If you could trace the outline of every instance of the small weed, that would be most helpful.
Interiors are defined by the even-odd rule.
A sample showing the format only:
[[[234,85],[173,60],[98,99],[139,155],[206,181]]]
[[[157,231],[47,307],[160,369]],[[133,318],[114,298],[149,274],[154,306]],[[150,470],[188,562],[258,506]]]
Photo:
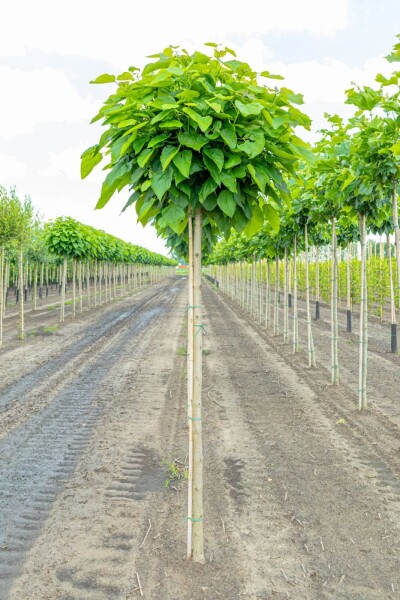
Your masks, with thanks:
[[[57,331],[58,331],[58,326],[56,325],[52,326],[48,326],[44,327],[43,332],[46,333],[53,333]]]
[[[187,351],[185,347],[179,347],[177,351],[178,356],[185,356],[187,355]]]
[[[37,331],[36,330],[32,330],[28,332],[27,331],[27,336],[30,337],[35,337],[37,333]]]
[[[210,355],[211,351],[210,349],[203,349],[202,352],[203,355],[206,356]]]
[[[345,424],[346,422],[344,418],[340,418],[336,420],[336,424]]]
[[[164,483],[165,487],[169,488],[171,483],[175,481],[180,481],[188,478],[188,471],[187,467],[178,463],[177,458],[170,461],[167,459],[163,459],[162,464],[166,466],[168,470],[168,476]]]

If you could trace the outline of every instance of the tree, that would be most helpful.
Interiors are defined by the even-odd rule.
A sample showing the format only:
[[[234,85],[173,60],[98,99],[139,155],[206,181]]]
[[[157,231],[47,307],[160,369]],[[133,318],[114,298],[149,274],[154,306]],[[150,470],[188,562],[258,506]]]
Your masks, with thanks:
[[[135,205],[139,221],[144,225],[152,222],[160,232],[170,230],[188,240],[187,230],[189,217],[194,215],[193,246],[193,301],[194,347],[193,411],[191,418],[193,427],[193,513],[188,523],[193,526],[193,559],[204,563],[203,534],[201,424],[201,377],[202,319],[200,293],[201,257],[204,240],[215,241],[214,231],[228,237],[232,229],[252,235],[267,221],[277,218],[277,210],[282,201],[290,201],[283,173],[294,173],[297,158],[310,155],[307,145],[294,134],[294,127],[300,125],[309,128],[310,120],[292,104],[302,104],[302,97],[288,89],[259,85],[256,74],[247,64],[237,60],[233,51],[228,48],[220,49],[217,44],[209,43],[214,56],[198,52],[189,55],[185,50],[171,47],[150,57],[154,60],[146,65],[141,73],[133,66],[117,77],[104,73],[92,83],[117,83],[117,89],[106,101],[93,121],[101,119],[107,128],[96,145],[86,150],[82,155],[81,174],[85,178],[102,159],[104,154],[109,155],[108,172],[96,208],[102,208],[116,192],[128,187],[132,193],[124,207]],[[260,76],[269,79],[283,79],[264,70]]]

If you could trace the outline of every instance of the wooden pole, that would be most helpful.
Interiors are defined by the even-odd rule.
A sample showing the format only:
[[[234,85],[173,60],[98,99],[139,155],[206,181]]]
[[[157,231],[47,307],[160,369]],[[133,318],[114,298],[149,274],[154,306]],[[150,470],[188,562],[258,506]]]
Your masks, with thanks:
[[[364,214],[360,214],[361,253],[361,287],[360,310],[360,342],[359,365],[359,410],[367,408],[367,392],[366,388],[367,370],[367,293],[366,270],[366,218]]]
[[[307,324],[308,350],[308,364],[309,368],[316,367],[315,354],[315,350],[313,341],[311,315],[310,298],[309,275],[309,268],[308,245],[308,228],[306,223],[305,226],[305,272],[306,294],[306,302]]]

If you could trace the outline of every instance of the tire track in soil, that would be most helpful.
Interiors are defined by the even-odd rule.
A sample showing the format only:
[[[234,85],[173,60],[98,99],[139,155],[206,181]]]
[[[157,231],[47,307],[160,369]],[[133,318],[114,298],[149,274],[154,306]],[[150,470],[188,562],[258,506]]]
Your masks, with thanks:
[[[57,497],[66,489],[80,456],[87,450],[90,439],[104,412],[114,399],[107,389],[113,370],[123,361],[128,345],[132,356],[140,356],[147,329],[152,331],[166,310],[165,305],[180,291],[175,279],[129,310],[117,311],[109,315],[105,324],[88,328],[92,335],[92,340],[84,340],[43,367],[42,371],[25,377],[23,383],[15,384],[19,394],[29,380],[31,386],[39,378],[51,375],[60,364],[92,345],[94,337],[96,353],[90,363],[85,365],[78,375],[56,394],[51,403],[39,413],[35,413],[19,428],[0,441],[0,550],[0,598],[6,598],[12,582],[21,571],[24,559],[40,532],[43,522]]]
[[[307,371],[300,376],[278,355],[287,349],[257,330],[258,326],[207,286],[203,299],[210,308],[210,325],[217,354],[224,357],[225,369],[216,358],[212,379],[229,381],[228,393],[223,383],[224,394],[212,396],[219,403],[220,423],[224,428],[224,444],[229,450],[231,464],[241,464],[236,485],[231,470],[225,480],[232,502],[242,509],[240,521],[231,514],[229,525],[233,530],[238,546],[245,535],[241,550],[243,563],[252,565],[247,574],[247,592],[250,598],[288,597],[303,599],[368,600],[397,597],[399,586],[399,515],[396,504],[391,502],[398,480],[369,450],[349,428],[339,429],[321,408],[325,401],[303,379],[311,380],[312,374]],[[371,468],[381,469],[383,486],[377,488],[374,477],[370,479]],[[212,355],[205,360],[212,366]],[[240,506],[234,496],[241,498]],[[220,464],[224,458],[221,450]]]
[[[115,307],[105,314],[100,324],[97,320],[83,328],[80,333],[80,337],[57,355],[34,367],[32,371],[26,373],[18,380],[2,388],[0,399],[0,422],[1,428],[0,439],[12,428],[18,427],[22,421],[28,417],[32,410],[39,410],[43,408],[43,402],[48,403],[57,392],[59,387],[64,387],[68,379],[76,377],[77,373],[82,371],[83,366],[95,356],[97,349],[102,347],[107,341],[117,334],[119,330],[124,328],[126,322],[150,303],[156,301],[162,292],[156,286],[156,290],[146,290],[145,297],[133,305],[120,308]]]

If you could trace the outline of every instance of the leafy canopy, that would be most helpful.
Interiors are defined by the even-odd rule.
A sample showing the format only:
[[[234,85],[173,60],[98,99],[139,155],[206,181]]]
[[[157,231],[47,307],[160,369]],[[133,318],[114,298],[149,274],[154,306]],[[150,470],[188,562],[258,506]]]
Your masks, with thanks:
[[[98,143],[82,154],[81,173],[83,179],[107,155],[107,173],[96,208],[102,208],[116,192],[128,187],[132,193],[123,209],[134,204],[140,222],[144,225],[151,222],[161,231],[169,230],[169,237],[182,234],[187,227],[187,211],[202,208],[204,229],[211,239],[216,231],[228,236],[231,229],[251,235],[267,221],[276,222],[279,205],[289,202],[289,194],[285,179],[285,174],[294,174],[298,158],[311,159],[307,144],[294,134],[294,128],[299,125],[308,129],[311,121],[294,105],[303,103],[302,97],[288,89],[259,85],[256,74],[246,63],[240,62],[230,48],[220,49],[216,44],[208,43],[213,49],[213,57],[199,51],[189,55],[184,49],[169,47],[154,56],[140,73],[133,66],[119,76],[104,74],[91,83],[113,83],[118,86],[106,101],[93,121],[102,120],[106,129]],[[268,79],[283,79],[264,71],[261,76]]]

